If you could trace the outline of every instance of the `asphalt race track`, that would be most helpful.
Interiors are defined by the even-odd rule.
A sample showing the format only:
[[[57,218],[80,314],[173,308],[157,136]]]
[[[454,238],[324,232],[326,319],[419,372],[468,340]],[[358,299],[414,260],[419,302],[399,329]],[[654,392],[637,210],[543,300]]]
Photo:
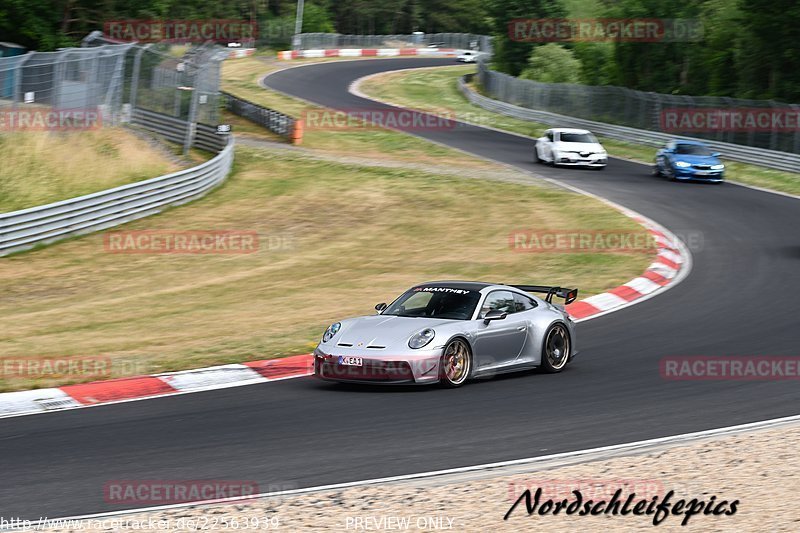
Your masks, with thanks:
[[[306,378],[86,409],[0,420],[1,515],[33,519],[110,511],[125,507],[104,502],[103,485],[119,479],[204,479],[257,481],[262,490],[320,485],[542,455],[701,430],[797,414],[800,391],[797,381],[742,382],[668,381],[659,376],[659,359],[669,355],[800,355],[800,335],[797,298],[800,294],[800,201],[737,186],[674,183],[651,177],[646,166],[612,159],[606,171],[552,169],[531,163],[532,145],[527,139],[475,127],[419,133],[424,137],[546,175],[603,196],[642,213],[695,242],[693,271],[685,281],[663,294],[642,303],[580,325],[580,360],[559,375],[523,374],[476,383],[452,391],[435,388],[356,388],[322,383]],[[453,63],[443,59],[401,59],[326,63],[281,71],[265,80],[271,87],[329,106],[351,109],[381,107],[347,93],[350,81],[374,72]],[[522,282],[547,283],[533,274]]]

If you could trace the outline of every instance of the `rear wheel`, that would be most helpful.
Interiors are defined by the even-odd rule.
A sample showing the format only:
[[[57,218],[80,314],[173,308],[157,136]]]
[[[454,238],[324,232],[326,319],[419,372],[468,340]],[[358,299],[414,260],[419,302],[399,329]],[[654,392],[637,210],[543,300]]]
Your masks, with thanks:
[[[440,368],[440,383],[444,386],[450,388],[458,387],[464,384],[470,376],[472,371],[472,353],[465,339],[457,338],[450,341],[445,348],[442,357]]]
[[[542,349],[542,353],[541,368],[548,373],[556,373],[561,371],[567,364],[571,355],[571,340],[566,326],[562,323],[556,323],[549,328],[546,334]]]

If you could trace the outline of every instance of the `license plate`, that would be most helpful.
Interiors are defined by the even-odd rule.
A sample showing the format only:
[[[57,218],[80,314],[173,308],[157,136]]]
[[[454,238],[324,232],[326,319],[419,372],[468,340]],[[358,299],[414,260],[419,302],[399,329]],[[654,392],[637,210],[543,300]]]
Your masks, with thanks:
[[[709,172],[703,171],[696,171],[695,174],[699,176],[705,176],[710,174]]]
[[[338,356],[338,362],[340,365],[353,366],[363,366],[363,359],[360,357],[352,357]]]

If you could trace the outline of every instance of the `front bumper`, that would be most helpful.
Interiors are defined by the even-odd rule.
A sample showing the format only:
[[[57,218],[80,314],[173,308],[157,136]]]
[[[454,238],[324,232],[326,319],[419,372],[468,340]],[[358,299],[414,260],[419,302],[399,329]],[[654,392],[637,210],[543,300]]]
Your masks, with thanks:
[[[607,157],[589,156],[584,157],[574,154],[559,154],[555,159],[555,163],[560,166],[571,166],[594,167],[605,167],[607,164]]]
[[[673,172],[674,178],[680,180],[694,180],[701,181],[720,182],[724,181],[724,170],[719,171],[711,170],[698,170],[691,168],[682,168],[674,167]]]
[[[314,374],[317,378],[328,381],[371,384],[416,384],[437,383],[439,379],[439,366],[441,358],[441,350],[427,350],[422,354],[416,354],[409,356],[376,356],[372,354],[351,353],[329,354],[317,349],[313,352],[314,362]],[[341,365],[341,356],[361,357],[363,365],[359,366]]]

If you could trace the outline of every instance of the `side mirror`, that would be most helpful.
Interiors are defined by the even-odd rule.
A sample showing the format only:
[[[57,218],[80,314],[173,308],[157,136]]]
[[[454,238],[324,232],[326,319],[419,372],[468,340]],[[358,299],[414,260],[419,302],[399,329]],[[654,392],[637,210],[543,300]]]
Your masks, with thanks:
[[[375,310],[379,313],[386,309],[388,307],[386,303],[380,303],[376,305],[375,306]]]
[[[722,155],[718,152],[714,152],[710,155],[713,157],[719,157]]]
[[[496,320],[501,320],[506,318],[508,313],[498,310],[491,310],[487,312],[483,319],[484,323],[488,325],[491,321]]]

